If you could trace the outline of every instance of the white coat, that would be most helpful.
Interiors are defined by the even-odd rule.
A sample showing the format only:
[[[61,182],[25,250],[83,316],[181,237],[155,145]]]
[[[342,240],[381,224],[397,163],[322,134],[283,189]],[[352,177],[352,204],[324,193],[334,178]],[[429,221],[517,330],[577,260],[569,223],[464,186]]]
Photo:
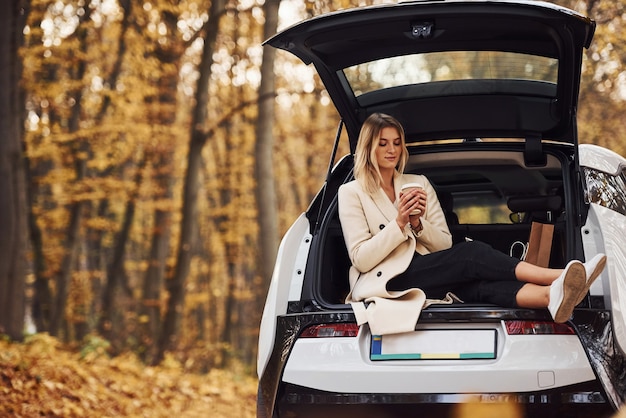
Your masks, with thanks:
[[[349,272],[350,292],[345,302],[352,305],[358,324],[369,323],[372,334],[379,335],[413,331],[422,308],[433,301],[427,300],[422,289],[411,289],[403,291],[388,291],[386,287],[389,280],[405,271],[416,251],[421,254],[425,254],[450,248],[452,244],[452,239],[441,207],[434,189],[426,177],[418,175],[403,174],[395,177],[394,181],[395,195],[398,203],[401,184],[418,182],[423,184],[427,195],[426,212],[421,218],[423,229],[415,235],[408,224],[402,230],[395,221],[398,213],[396,203],[391,201],[381,188],[373,196],[367,193],[356,180],[342,185],[338,191],[339,215],[345,242],[352,265]]]

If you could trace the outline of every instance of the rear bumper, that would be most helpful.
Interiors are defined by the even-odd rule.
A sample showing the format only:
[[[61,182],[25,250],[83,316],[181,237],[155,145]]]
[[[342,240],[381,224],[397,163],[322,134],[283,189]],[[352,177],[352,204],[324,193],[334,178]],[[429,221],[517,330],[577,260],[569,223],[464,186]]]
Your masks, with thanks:
[[[359,416],[359,418],[379,417],[407,417],[411,416],[434,417],[459,416],[452,413],[462,408],[474,408],[474,414],[468,416],[510,416],[587,418],[591,416],[597,418],[611,417],[615,412],[606,401],[597,383],[587,383],[552,390],[517,394],[493,393],[458,394],[445,393],[431,394],[356,393],[348,394],[320,391],[289,384],[281,385],[276,406],[277,417],[309,418],[322,416],[326,418]]]
[[[413,386],[407,394],[406,383],[398,384],[392,392],[386,387],[363,382],[369,377],[365,374],[353,374],[349,380],[351,390],[347,391],[341,382],[333,382],[335,391],[328,388],[328,375],[324,376],[324,384],[315,383],[311,384],[310,373],[315,373],[316,360],[308,357],[308,370],[286,367],[288,362],[307,352],[300,353],[299,335],[308,325],[356,321],[350,310],[331,311],[288,314],[277,318],[276,341],[269,361],[260,378],[257,417],[272,417],[281,410],[289,416],[332,416],[320,409],[323,404],[333,410],[340,404],[343,417],[358,413],[360,417],[366,416],[357,411],[365,405],[378,405],[377,409],[390,409],[392,414],[397,405],[403,405],[402,410],[407,412],[408,405],[440,404],[439,408],[465,402],[466,396],[471,396],[482,401],[512,399],[524,405],[526,409],[551,405],[555,408],[584,405],[576,411],[586,411],[587,416],[600,416],[604,409],[612,411],[621,404],[621,398],[616,400],[614,383],[602,378],[605,372],[598,373],[599,363],[597,353],[588,344],[591,339],[597,341],[607,337],[601,335],[607,328],[606,311],[589,311],[574,317],[574,325],[584,328],[585,332],[580,336],[583,342],[583,351],[577,351],[582,370],[574,371],[574,380],[562,380],[552,386],[533,390],[517,385],[513,388],[465,388],[461,391],[453,391],[447,385],[421,392]],[[475,314],[464,309],[461,315],[457,309],[424,311],[420,323],[455,321],[462,317],[467,321],[514,319],[545,319],[542,312],[527,310],[477,310]],[[361,367],[368,360],[359,355],[358,359],[352,354],[347,355]],[[345,346],[326,355],[344,355],[346,350],[356,350]],[[527,382],[538,382],[537,369],[527,377]],[[309,405],[308,411],[318,411],[313,415],[305,415],[300,405]],[[567,382],[581,382],[580,373],[591,378],[588,382],[572,384]],[[454,374],[448,374],[447,382],[454,381]],[[432,374],[422,379],[427,382],[433,379]],[[293,377],[301,373],[304,380]],[[382,412],[373,416],[389,416]],[[391,363],[382,368],[393,367]],[[395,366],[397,371],[404,368]],[[357,367],[355,363],[348,367]],[[597,412],[589,412],[590,408]],[[318,363],[320,369],[324,366]]]
[[[373,361],[369,358],[370,334],[363,328],[357,337],[313,338],[298,339],[294,345],[284,370],[282,381],[303,387],[339,393],[418,393],[422,394],[439,393],[517,393],[546,390],[595,380],[595,376],[578,336],[574,335],[532,335],[508,336],[500,322],[489,324],[480,323],[481,330],[488,324],[499,333],[496,359],[464,360],[403,360]],[[435,324],[436,329],[448,328],[455,332],[459,330],[459,324]]]

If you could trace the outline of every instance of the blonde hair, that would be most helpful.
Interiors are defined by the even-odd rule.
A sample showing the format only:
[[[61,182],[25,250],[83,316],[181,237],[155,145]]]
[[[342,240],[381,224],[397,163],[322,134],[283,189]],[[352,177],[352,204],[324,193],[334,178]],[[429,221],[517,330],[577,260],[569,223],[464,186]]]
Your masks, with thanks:
[[[401,153],[396,169],[395,176],[403,172],[408,159],[408,151],[406,147],[404,130],[400,122],[393,117],[382,113],[374,113],[367,118],[363,124],[360,132],[355,153],[354,176],[368,194],[374,194],[381,186],[382,179],[376,156],[376,147],[378,146],[382,130],[387,127],[391,127],[396,128],[401,140]]]

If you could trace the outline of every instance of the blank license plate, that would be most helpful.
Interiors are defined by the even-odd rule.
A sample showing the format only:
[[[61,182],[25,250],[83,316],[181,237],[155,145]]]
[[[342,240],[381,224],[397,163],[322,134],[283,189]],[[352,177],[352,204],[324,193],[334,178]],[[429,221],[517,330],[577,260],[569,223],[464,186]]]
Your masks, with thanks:
[[[372,335],[370,360],[415,360],[472,359],[496,359],[497,336],[496,329],[476,329],[470,330],[448,329],[429,329],[406,333],[380,336]]]

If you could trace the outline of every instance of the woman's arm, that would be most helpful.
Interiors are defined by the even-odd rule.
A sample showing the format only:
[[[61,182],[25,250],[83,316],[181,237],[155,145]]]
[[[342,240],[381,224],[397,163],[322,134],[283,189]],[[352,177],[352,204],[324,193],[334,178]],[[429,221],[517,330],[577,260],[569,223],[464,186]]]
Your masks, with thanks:
[[[426,214],[420,218],[422,226],[422,230],[415,234],[419,244],[423,245],[430,253],[450,248],[452,245],[452,238],[446,220],[435,190],[425,176],[421,176],[427,196]]]
[[[341,224],[344,238],[350,259],[353,266],[362,273],[370,271],[379,264],[395,249],[403,242],[409,239],[406,231],[400,229],[395,219],[391,220],[375,233],[370,230],[365,207],[362,199],[369,199],[365,204],[370,203],[371,198],[363,192],[357,190],[358,185],[349,183],[340,187],[338,196],[339,210],[339,217]],[[377,223],[376,228],[380,228]]]

